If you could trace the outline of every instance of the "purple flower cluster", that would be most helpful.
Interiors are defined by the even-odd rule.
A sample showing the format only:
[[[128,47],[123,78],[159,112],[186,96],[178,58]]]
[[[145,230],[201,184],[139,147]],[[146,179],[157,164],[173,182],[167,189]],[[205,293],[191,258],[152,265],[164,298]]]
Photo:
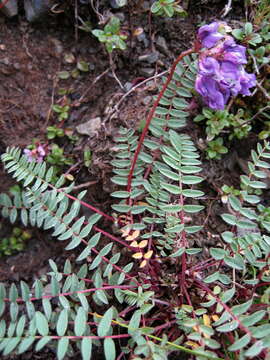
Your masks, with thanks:
[[[24,149],[24,154],[26,155],[27,159],[29,162],[36,161],[39,163],[43,161],[43,159],[46,154],[46,153],[42,145],[38,145],[35,149],[32,150],[28,149]]]
[[[204,50],[200,54],[198,67],[199,71],[196,80],[195,86],[196,90],[202,97],[207,106],[216,110],[223,110],[230,96],[235,96],[239,94],[246,95],[250,95],[250,88],[256,86],[256,79],[255,74],[249,74],[244,70],[244,66],[247,62],[246,55],[246,47],[236,44],[233,38],[225,34],[226,24],[219,22],[215,22],[211,24],[203,26],[199,29],[198,38]]]

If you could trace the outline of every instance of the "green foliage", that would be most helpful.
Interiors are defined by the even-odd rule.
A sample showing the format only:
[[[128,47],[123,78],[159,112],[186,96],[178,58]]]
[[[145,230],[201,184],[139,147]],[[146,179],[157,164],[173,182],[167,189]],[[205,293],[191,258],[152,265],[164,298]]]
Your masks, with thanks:
[[[58,120],[61,121],[68,119],[70,107],[69,105],[61,105],[55,104],[52,106],[52,110],[58,114]]]
[[[47,137],[50,141],[51,140],[58,137],[64,137],[65,134],[63,129],[56,126],[51,126],[47,127]]]
[[[208,146],[206,150],[207,156],[210,159],[221,159],[221,155],[224,154],[225,154],[229,151],[228,150],[223,144],[223,138],[220,138],[220,137],[208,142]]]
[[[109,22],[105,25],[104,30],[100,30],[96,29],[92,31],[92,34],[98,38],[98,39],[101,43],[105,43],[106,50],[110,53],[114,50],[117,49],[124,50],[126,49],[126,45],[125,41],[127,38],[126,34],[122,33],[120,27],[120,21],[117,17],[113,16],[112,15]]]
[[[256,46],[256,45],[261,43],[262,42],[262,38],[259,34],[254,31],[253,26],[251,23],[247,22],[242,29],[235,29],[232,31],[232,35],[238,40],[248,43],[250,45]]]
[[[54,165],[61,166],[65,165],[69,165],[73,164],[73,160],[69,158],[67,158],[64,154],[64,149],[58,146],[57,144],[53,143],[50,147],[51,151],[50,152],[47,156],[46,159],[49,164]]]
[[[219,110],[217,111],[203,107],[202,114],[197,115],[194,119],[195,122],[205,122],[206,126],[205,130],[207,135],[207,140],[210,141],[214,139],[217,136],[223,133],[225,129],[229,129],[230,133],[229,138],[230,140],[234,138],[240,139],[246,137],[249,133],[251,129],[251,125],[247,121],[247,114],[245,114],[243,109],[239,109],[235,115],[230,113],[226,110]]]
[[[151,12],[156,15],[161,16],[168,17],[172,17],[176,14],[177,15],[186,16],[187,14],[182,7],[178,4],[180,2],[173,0],[157,0],[152,4],[151,8]]]
[[[24,249],[26,245],[26,241],[30,239],[31,238],[31,234],[30,232],[25,230],[25,231],[17,227],[13,227],[12,234],[8,237],[2,238],[0,241],[0,256],[4,256],[5,255],[7,256],[12,255],[20,251],[24,250]],[[4,196],[1,193],[0,198],[0,204],[1,202],[1,195]]]

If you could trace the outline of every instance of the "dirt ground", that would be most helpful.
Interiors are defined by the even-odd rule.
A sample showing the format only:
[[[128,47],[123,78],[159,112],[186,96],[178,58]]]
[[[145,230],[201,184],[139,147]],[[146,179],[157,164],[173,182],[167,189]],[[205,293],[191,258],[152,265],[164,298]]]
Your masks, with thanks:
[[[145,117],[152,95],[156,93],[158,80],[153,79],[126,96],[130,88],[145,79],[168,69],[173,60],[180,52],[189,48],[194,37],[198,24],[218,19],[227,1],[190,1],[184,4],[188,13],[187,18],[169,19],[153,18],[151,23],[137,2],[131,2],[129,11],[111,10],[124,19],[124,25],[129,33],[140,27],[144,29],[145,38],[139,40],[137,36],[130,37],[128,50],[114,56],[116,74],[124,89],[122,89],[110,70],[108,57],[103,47],[92,35],[76,29],[76,19],[72,6],[65,8],[63,13],[50,15],[37,24],[27,24],[22,8],[18,17],[9,20],[0,14],[0,149],[2,154],[7,146],[19,146],[23,149],[31,143],[34,137],[46,143],[46,127],[59,124],[56,114],[51,111],[52,104],[62,104],[68,100],[71,107],[68,119],[63,124],[63,128],[68,129],[76,135],[76,127],[91,119],[101,118],[100,124],[91,135],[79,135],[79,140],[73,144],[61,140],[61,144],[74,161],[72,168],[67,166],[66,171],[74,176],[76,185],[90,182],[87,198],[91,204],[107,211],[110,207],[109,193],[114,189],[110,181],[111,171],[110,162],[113,150],[113,139],[121,125],[136,128]],[[48,271],[47,262],[50,258],[61,264],[66,257],[74,256],[64,252],[64,244],[51,239],[49,235],[36,231],[24,252],[8,257],[0,257],[0,281],[9,282],[21,280],[30,281]],[[216,162],[209,162],[205,165],[206,189],[210,185],[216,189],[225,182],[230,185],[236,182],[239,174],[239,168],[224,167]],[[71,71],[79,60],[89,63],[89,71],[80,73],[78,77],[62,80],[57,77],[58,71]],[[46,349],[47,353],[37,354],[27,353],[15,359],[55,359],[54,352]],[[190,122],[185,131],[191,135],[197,145],[201,136],[200,128]],[[82,165],[82,153],[86,146],[93,152],[91,165],[88,170]],[[97,23],[96,15],[85,5],[80,5],[78,14]],[[231,22],[238,22],[244,15],[244,9],[238,4],[229,17]],[[14,183],[1,171],[0,192],[5,192]],[[223,211],[222,203],[212,210],[211,203],[216,196],[214,192],[209,194],[207,202],[208,208],[217,215]],[[222,231],[222,224],[214,218],[211,229]],[[9,224],[3,220],[2,237],[9,231]],[[68,90],[66,95],[59,95],[59,88]],[[148,56],[154,53],[158,54],[156,60]],[[66,60],[71,56],[72,62]]]

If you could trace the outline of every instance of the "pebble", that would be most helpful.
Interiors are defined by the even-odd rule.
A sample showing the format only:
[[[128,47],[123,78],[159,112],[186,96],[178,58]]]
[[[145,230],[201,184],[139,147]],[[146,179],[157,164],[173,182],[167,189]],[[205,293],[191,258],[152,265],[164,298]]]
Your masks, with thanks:
[[[95,136],[100,128],[101,128],[101,119],[100,117],[96,117],[89,120],[88,121],[77,126],[76,129],[78,133],[83,135],[87,135],[91,137]]]
[[[160,36],[158,36],[155,42],[158,49],[160,51],[164,54],[167,55],[169,54],[169,49],[168,51],[167,43],[164,37]]]
[[[146,62],[150,64],[156,63],[156,61],[157,61],[159,57],[159,53],[157,52],[153,52],[151,53],[139,56],[138,60],[144,62]]]
[[[146,35],[145,32],[142,33],[137,36],[137,38],[139,42],[143,42],[143,43],[146,49],[147,47],[148,49],[149,44],[149,40],[148,40]]]
[[[124,85],[124,88],[127,93],[133,86],[134,85],[130,82],[126,82]]]
[[[147,77],[145,78],[150,77],[154,75],[155,69],[151,68],[140,68],[139,71],[140,75],[145,77]]]

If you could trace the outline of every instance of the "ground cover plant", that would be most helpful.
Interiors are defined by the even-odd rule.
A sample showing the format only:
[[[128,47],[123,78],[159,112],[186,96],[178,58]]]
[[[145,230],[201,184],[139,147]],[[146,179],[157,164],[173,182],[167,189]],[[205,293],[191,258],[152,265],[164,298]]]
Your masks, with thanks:
[[[0,287],[0,349],[5,356],[11,353],[23,354],[32,346],[37,352],[48,346],[55,350],[58,359],[74,355],[78,348],[83,359],[89,359],[99,346],[103,346],[105,359],[169,359],[174,357],[222,359],[266,358],[270,340],[269,317],[269,268],[270,236],[269,209],[259,195],[267,186],[265,181],[269,167],[270,145],[264,136],[251,153],[247,172],[239,178],[239,188],[223,188],[223,201],[228,209],[220,215],[226,227],[206,254],[201,247],[191,245],[195,238],[212,237],[206,231],[209,215],[203,223],[199,214],[205,210],[202,169],[199,153],[190,136],[181,130],[201,100],[204,107],[200,120],[209,119],[209,129],[216,129],[220,121],[228,121],[225,126],[235,126],[227,118],[237,116],[224,114],[242,95],[251,96],[264,69],[258,75],[247,69],[246,42],[241,44],[232,37],[235,33],[223,22],[218,21],[201,27],[193,47],[179,55],[171,67],[168,77],[164,79],[150,109],[140,137],[134,129],[121,128],[115,140],[115,157],[112,161],[114,175],[111,179],[119,188],[111,194],[115,200],[110,213],[105,213],[84,201],[85,191],[76,196],[72,195],[75,184],[66,184],[66,176],[55,176],[55,168],[44,161],[46,150],[38,143],[31,149],[8,148],[2,158],[6,171],[21,184],[22,190],[11,195],[1,195],[2,215],[10,219],[11,223],[20,220],[23,225],[49,230],[56,239],[65,242],[67,251],[78,251],[75,265],[67,261],[63,267],[50,260],[51,271],[30,285],[21,280],[19,287],[14,283],[8,290],[3,283]],[[210,159],[224,154],[223,142],[213,137],[220,135],[222,128],[215,131],[205,129],[212,143],[206,152]],[[93,213],[88,217],[80,214],[81,207],[86,207]],[[264,114],[266,103],[251,116]],[[243,41],[244,35],[237,34],[236,38]],[[110,222],[114,227],[114,231],[108,232]],[[244,34],[249,35],[251,30],[246,27]]]

